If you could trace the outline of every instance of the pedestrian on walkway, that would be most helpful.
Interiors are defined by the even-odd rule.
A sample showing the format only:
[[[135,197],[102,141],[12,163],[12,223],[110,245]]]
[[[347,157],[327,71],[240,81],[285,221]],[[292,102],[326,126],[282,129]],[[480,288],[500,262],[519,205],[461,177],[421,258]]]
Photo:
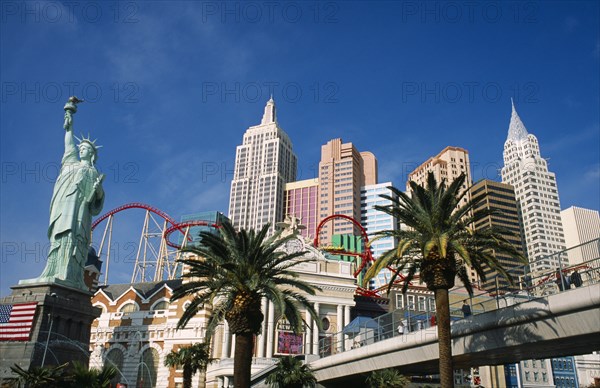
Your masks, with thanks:
[[[398,324],[397,330],[400,335],[403,335],[405,332],[405,327],[402,321],[400,321],[399,326]]]
[[[568,280],[564,273],[559,269],[557,269],[555,273],[556,280],[555,281],[558,287],[561,292],[567,289],[570,289],[570,285]]]
[[[464,300],[461,309],[465,318],[466,318],[472,315],[471,308],[469,304],[468,305],[467,300]]]
[[[578,270],[574,270],[570,277],[570,279],[572,284],[574,285],[578,288],[582,286],[582,280],[581,276],[578,272]]]

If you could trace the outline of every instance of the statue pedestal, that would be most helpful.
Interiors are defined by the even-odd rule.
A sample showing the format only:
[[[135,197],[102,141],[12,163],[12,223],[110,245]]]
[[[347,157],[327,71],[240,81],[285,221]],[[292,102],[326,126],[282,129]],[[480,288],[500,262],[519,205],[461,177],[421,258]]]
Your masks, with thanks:
[[[16,304],[38,302],[29,341],[6,341],[0,342],[0,381],[6,377],[15,376],[10,369],[15,363],[26,370],[31,366],[41,366],[49,330],[50,337],[46,354],[44,365],[58,365],[72,361],[79,361],[87,366],[89,359],[89,342],[91,325],[94,319],[100,316],[102,310],[91,305],[91,292],[52,283],[40,283],[36,284],[21,284],[11,287],[13,291],[11,295],[0,299],[0,304]]]

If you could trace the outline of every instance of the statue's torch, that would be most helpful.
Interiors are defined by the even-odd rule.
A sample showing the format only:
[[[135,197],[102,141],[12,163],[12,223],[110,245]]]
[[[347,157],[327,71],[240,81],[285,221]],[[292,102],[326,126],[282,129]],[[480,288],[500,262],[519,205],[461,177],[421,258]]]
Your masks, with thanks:
[[[72,124],[72,115],[77,112],[77,104],[85,101],[84,100],[80,100],[75,96],[71,96],[67,102],[64,107],[65,112],[65,120],[63,125],[64,129],[65,129],[69,128]]]

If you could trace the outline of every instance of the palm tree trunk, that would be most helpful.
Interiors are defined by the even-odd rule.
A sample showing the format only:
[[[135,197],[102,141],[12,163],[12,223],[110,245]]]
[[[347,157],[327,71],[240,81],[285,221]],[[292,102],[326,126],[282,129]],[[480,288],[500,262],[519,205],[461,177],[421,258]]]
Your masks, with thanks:
[[[206,367],[203,368],[199,370],[199,387],[201,388],[205,388],[206,386]]]
[[[450,326],[450,316],[448,290],[446,289],[435,289],[436,312],[438,335],[439,359],[439,365],[440,381],[441,387],[448,388],[454,386],[453,372],[452,349]]]
[[[251,366],[253,351],[253,335],[250,333],[235,334],[234,374],[234,388],[250,388],[251,372]]]
[[[186,388],[191,388],[192,386],[192,376],[193,378],[192,368],[188,365],[184,364],[183,367],[183,387]]]

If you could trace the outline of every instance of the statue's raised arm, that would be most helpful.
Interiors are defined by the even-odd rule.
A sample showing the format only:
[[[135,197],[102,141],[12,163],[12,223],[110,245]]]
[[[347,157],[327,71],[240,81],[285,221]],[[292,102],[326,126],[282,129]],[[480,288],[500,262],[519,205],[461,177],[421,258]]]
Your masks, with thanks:
[[[98,146],[89,138],[80,138],[79,147],[75,146],[73,131],[73,115],[77,110],[77,104],[83,101],[72,96],[64,107],[65,113],[63,126],[65,130],[65,148],[60,172],[54,187],[50,208],[50,218],[48,230],[50,245],[46,267],[39,278],[22,281],[19,283],[58,283],[80,289],[88,290],[83,280],[83,274],[91,238],[91,224],[92,216],[97,215],[101,212],[104,201],[104,192],[102,186],[104,176],[97,171],[95,164],[97,157]]]
[[[76,163],[80,161],[77,157],[77,149],[75,145],[73,131],[73,116],[77,111],[77,104],[83,102],[83,101],[74,96],[69,98],[68,102],[65,104],[64,109],[65,113],[64,118],[63,128],[65,129],[65,140],[64,138],[65,148],[64,153],[61,164],[70,163]]]

